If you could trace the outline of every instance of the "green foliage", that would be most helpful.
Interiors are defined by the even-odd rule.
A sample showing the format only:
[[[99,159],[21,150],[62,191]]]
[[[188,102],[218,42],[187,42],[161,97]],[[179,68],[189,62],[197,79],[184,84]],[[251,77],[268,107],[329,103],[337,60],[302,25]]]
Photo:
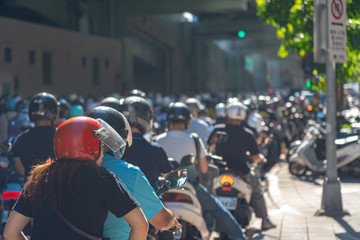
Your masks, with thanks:
[[[261,20],[273,25],[277,28],[277,35],[280,40],[281,38],[281,45],[277,54],[281,57],[287,57],[288,52],[295,52],[302,56],[309,51],[313,51],[313,16],[314,18],[313,0],[256,0],[258,7],[258,15]],[[337,73],[336,77],[338,82],[342,83],[350,81],[360,81],[360,0],[347,0],[347,47],[348,61],[344,64],[337,64]],[[317,63],[317,67],[321,73],[324,73],[324,67]]]

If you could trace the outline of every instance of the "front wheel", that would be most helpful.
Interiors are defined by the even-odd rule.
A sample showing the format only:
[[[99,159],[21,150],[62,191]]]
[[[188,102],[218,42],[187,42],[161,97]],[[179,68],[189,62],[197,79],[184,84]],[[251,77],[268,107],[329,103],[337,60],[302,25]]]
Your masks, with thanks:
[[[181,235],[180,232],[179,232],[174,235],[174,239],[177,240],[183,240],[198,239],[202,239],[201,236],[201,234],[196,227],[189,223],[180,219],[179,220],[180,225],[181,223],[182,228]]]
[[[305,173],[307,169],[306,166],[304,166],[298,163],[294,162],[290,162],[289,165],[289,169],[290,173],[298,177],[303,176]]]

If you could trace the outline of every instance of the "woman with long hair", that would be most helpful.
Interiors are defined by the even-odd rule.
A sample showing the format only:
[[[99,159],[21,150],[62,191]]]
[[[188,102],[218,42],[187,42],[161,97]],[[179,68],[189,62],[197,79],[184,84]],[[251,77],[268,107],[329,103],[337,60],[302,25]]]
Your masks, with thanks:
[[[9,240],[16,239],[27,239],[21,230],[33,219],[31,240],[42,239],[69,239],[73,240],[94,239],[101,239],[103,231],[103,225],[109,211],[118,217],[123,217],[131,227],[130,239],[146,239],[148,228],[148,223],[138,203],[130,194],[119,178],[101,166],[104,151],[113,151],[116,157],[118,152],[122,152],[126,146],[126,140],[122,139],[119,134],[106,123],[100,119],[96,120],[88,117],[74,117],[62,123],[56,131],[54,139],[55,161],[39,165],[33,168],[20,197],[14,206],[4,230],[4,237]]]

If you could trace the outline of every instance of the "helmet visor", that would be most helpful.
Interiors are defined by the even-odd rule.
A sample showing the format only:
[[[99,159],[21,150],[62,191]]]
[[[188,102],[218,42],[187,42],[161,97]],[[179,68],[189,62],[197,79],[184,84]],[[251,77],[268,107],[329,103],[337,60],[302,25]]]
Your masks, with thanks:
[[[103,126],[93,132],[94,136],[100,140],[104,145],[104,152],[106,152],[110,150],[113,151],[116,157],[120,157],[124,151],[126,147],[126,143],[122,137],[107,123],[101,119],[95,119]]]

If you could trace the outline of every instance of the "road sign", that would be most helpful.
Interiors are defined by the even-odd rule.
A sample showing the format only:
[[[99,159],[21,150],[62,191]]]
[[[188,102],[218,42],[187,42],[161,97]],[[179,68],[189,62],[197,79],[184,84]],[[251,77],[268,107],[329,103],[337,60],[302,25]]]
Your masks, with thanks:
[[[346,42],[346,0],[328,0],[328,43],[328,47],[330,59],[331,62],[341,63],[345,63],[347,61]]]

